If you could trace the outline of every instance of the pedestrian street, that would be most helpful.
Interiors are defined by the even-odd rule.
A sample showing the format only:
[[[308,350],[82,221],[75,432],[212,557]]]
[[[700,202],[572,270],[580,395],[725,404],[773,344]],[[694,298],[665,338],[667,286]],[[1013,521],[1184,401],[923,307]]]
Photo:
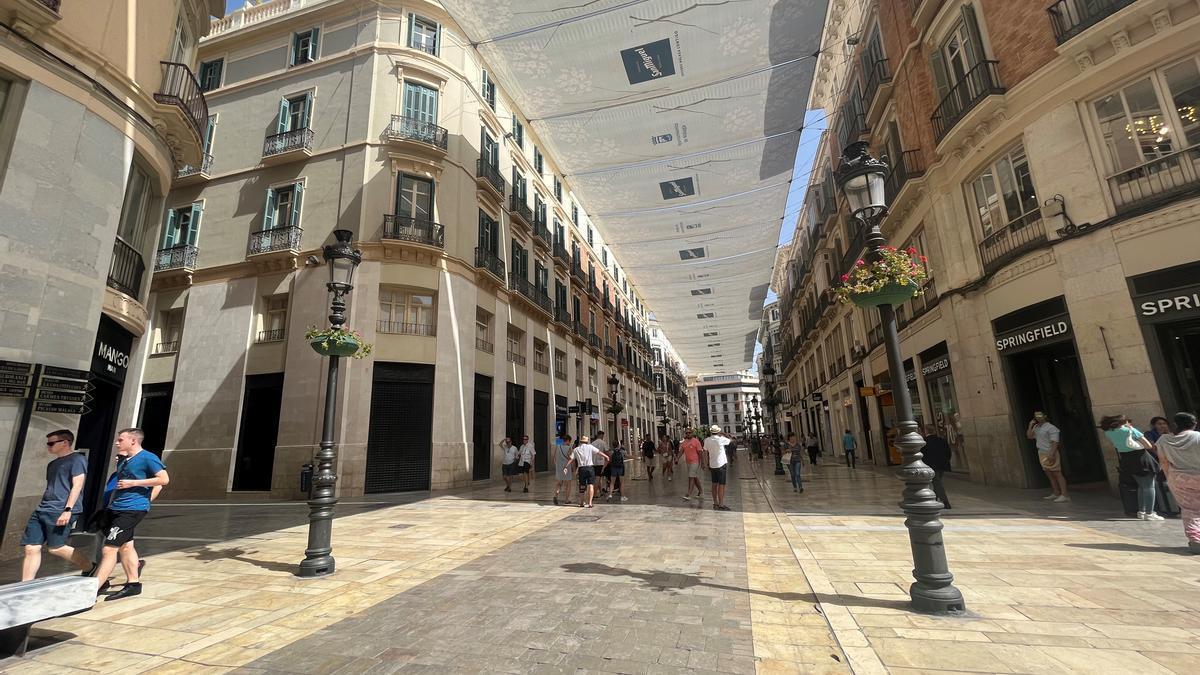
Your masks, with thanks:
[[[956,507],[944,516],[947,553],[970,612],[961,618],[928,616],[907,611],[911,557],[899,509],[900,483],[881,470],[827,464],[805,468],[805,492],[797,494],[772,465],[739,457],[729,495],[730,513],[682,499],[683,481],[633,480],[625,504],[597,499],[594,510],[552,505],[553,483],[543,473],[528,494],[503,492],[499,481],[455,492],[377,500],[353,499],[340,506],[334,529],[335,575],[305,581],[294,576],[305,543],[303,504],[161,503],[147,520],[139,540],[145,551],[144,594],[36,625],[27,656],[0,662],[4,673],[150,672],[339,673],[393,672],[630,673],[709,672],[1089,672],[1185,673],[1200,670],[1200,560],[1186,554],[1179,521],[1147,522],[1113,517],[1110,497],[1079,491],[1071,504],[1048,504],[1038,492],[990,488],[954,479],[946,481]]]

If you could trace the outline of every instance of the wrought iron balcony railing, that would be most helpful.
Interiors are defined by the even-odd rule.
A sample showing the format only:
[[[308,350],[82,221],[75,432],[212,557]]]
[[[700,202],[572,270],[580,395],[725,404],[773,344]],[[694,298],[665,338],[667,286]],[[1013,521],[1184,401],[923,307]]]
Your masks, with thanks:
[[[179,168],[176,174],[176,178],[180,179],[198,175],[209,175],[213,158],[211,154],[203,152],[199,166],[185,165]]]
[[[875,97],[881,85],[892,81],[892,76],[888,59],[884,58],[876,61],[868,69],[864,94],[864,102],[869,108],[874,102]]]
[[[436,326],[432,324],[415,323],[381,320],[377,322],[377,332],[381,334],[391,334],[425,336],[436,336]]]
[[[141,286],[145,271],[145,264],[140,252],[118,237],[114,241],[113,255],[107,280],[108,286],[135,299],[139,298]]]
[[[533,221],[533,215],[532,210],[522,195],[515,194],[511,194],[509,201],[510,213],[518,218],[527,226],[531,225]]]
[[[198,248],[190,243],[157,250],[154,269],[155,272],[177,269],[195,269]]]
[[[1181,198],[1200,194],[1200,146],[1194,146],[1116,174],[1108,178],[1109,187],[1118,213],[1123,214],[1155,208]]]
[[[572,320],[570,312],[565,307],[557,306],[555,308],[554,315],[555,321],[569,327],[572,325]]]
[[[571,270],[571,276],[575,278],[575,280],[584,284],[588,284],[588,278],[587,274],[578,263],[577,261],[572,263]]]
[[[502,281],[505,279],[505,262],[494,253],[484,248],[476,247],[475,267],[486,270]]]
[[[561,242],[555,241],[553,245],[553,257],[555,263],[565,266],[569,266],[571,262],[570,254]]]
[[[477,178],[482,179],[497,191],[500,195],[504,195],[504,186],[505,182],[503,177],[500,173],[499,168],[482,159],[477,160],[476,174]]]
[[[395,240],[406,241],[440,248],[444,248],[444,230],[443,226],[435,222],[419,219],[404,215],[386,214],[384,218],[382,238],[386,240]]]
[[[920,149],[903,150],[898,158],[890,158],[892,166],[890,171],[885,180],[885,190],[887,202],[894,206],[894,200],[907,182],[911,179],[919,177],[925,173],[924,161]]]
[[[180,340],[173,340],[156,343],[153,350],[153,354],[157,355],[164,354],[171,354],[179,352]]]
[[[155,102],[177,106],[183,114],[194,132],[197,143],[203,143],[208,120],[208,107],[200,85],[188,66],[183,63],[160,62],[162,69],[162,79],[158,90],[154,95]]]
[[[1057,44],[1062,44],[1083,32],[1119,10],[1132,4],[1137,0],[1059,0],[1047,9]]]
[[[1044,222],[1039,211],[1035,210],[1028,214],[989,234],[979,245],[983,265],[985,273],[992,272],[1039,245],[1047,239]]]
[[[297,226],[289,226],[253,232],[249,236],[247,255],[249,256],[280,251],[299,251],[300,241],[303,230]]]
[[[262,157],[266,158],[300,150],[311,150],[315,132],[308,128],[301,128],[267,136],[264,142]]]
[[[1004,93],[1005,89],[1000,83],[998,75],[998,61],[986,60],[980,62],[973,67],[955,84],[941,101],[932,117],[935,135],[939,141],[973,109],[989,95]]]
[[[535,223],[533,229],[534,243],[542,245],[544,247],[550,247],[552,244],[552,236],[549,230],[544,223]]]
[[[415,118],[397,114],[392,114],[390,123],[384,133],[385,138],[389,140],[410,140],[433,146],[442,150],[446,150],[448,146],[448,133],[446,129],[433,123]]]
[[[575,332],[577,336],[586,340],[590,332],[586,324],[577,319],[573,321],[574,332]]]
[[[524,366],[526,363],[526,358],[524,355],[510,349],[511,350],[506,350],[506,356],[507,360],[518,365]]]
[[[262,343],[279,342],[285,340],[285,329],[272,329],[268,330],[259,331],[256,338],[256,343]]]
[[[490,354],[494,354],[494,345],[486,339],[482,337],[476,337],[475,341],[476,349]]]
[[[590,333],[588,337],[589,346],[597,352],[600,352],[602,348],[602,342],[599,336],[594,333]]]

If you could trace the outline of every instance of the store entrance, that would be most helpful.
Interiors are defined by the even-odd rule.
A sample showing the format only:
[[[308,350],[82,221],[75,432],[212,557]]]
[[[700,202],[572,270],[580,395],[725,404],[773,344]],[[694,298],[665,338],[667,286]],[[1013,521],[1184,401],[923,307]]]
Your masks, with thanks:
[[[1157,325],[1157,329],[1160,345],[1166,362],[1174,367],[1165,369],[1169,376],[1172,392],[1179,410],[1194,412],[1200,409],[1200,381],[1197,376],[1200,369],[1200,320],[1192,320],[1183,322]],[[1178,410],[1167,410],[1168,416]]]
[[[1073,342],[1067,340],[1007,356],[1015,420],[1022,436],[1035,411],[1045,411],[1050,422],[1060,429],[1063,473],[1069,483],[1097,482],[1106,480],[1106,472],[1084,384],[1082,370]],[[1032,441],[1023,441],[1023,446],[1031,449],[1023,455],[1028,474],[1037,486],[1049,485],[1038,464]]]

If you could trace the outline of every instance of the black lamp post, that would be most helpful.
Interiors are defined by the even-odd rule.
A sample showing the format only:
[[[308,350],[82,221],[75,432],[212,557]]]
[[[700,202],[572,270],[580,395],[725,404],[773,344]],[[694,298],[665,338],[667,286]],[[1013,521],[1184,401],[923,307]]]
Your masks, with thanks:
[[[749,407],[748,418],[751,423],[755,446],[755,454],[760,458],[762,454],[762,427],[761,425],[762,417],[759,411],[758,398],[756,395],[752,397]]]
[[[775,420],[774,409],[776,404],[775,393],[776,374],[774,369],[770,364],[763,367],[763,380],[766,386],[763,403],[767,408],[768,423],[767,424],[769,437],[773,440],[775,439]],[[773,451],[775,462],[774,475],[787,475],[782,463],[782,453],[780,448]]]
[[[304,560],[299,564],[299,577],[315,577],[328,575],[336,571],[331,543],[332,521],[337,500],[335,496],[336,475],[333,470],[336,457],[334,437],[334,423],[336,412],[336,395],[340,356],[330,354],[323,415],[322,439],[316,457],[316,465],[308,504],[310,508],[308,542]],[[334,230],[335,244],[325,246],[323,255],[329,271],[328,290],[332,296],[329,320],[332,328],[339,328],[346,322],[344,297],[352,290],[353,275],[362,258],[361,252],[353,248],[351,242],[354,233],[348,230]]]
[[[906,485],[900,506],[905,514],[914,563],[914,581],[909,590],[914,609],[925,612],[944,613],[965,611],[962,593],[954,586],[944,547],[940,514],[943,507],[932,489],[933,470],[922,461],[921,450],[925,444],[914,418],[908,389],[905,385],[894,307],[890,304],[880,304],[879,309],[889,370],[894,382],[901,382],[892,392],[899,421],[895,443],[902,453],[903,461],[899,474]],[[879,226],[888,211],[885,194],[885,180],[889,172],[887,164],[869,155],[867,142],[852,143],[844,150],[837,178],[839,186],[846,198],[853,217],[869,230],[866,241],[872,258],[876,258],[886,242]]]
[[[607,383],[609,388],[610,398],[610,407],[613,417],[613,441],[615,444],[618,431],[618,421],[616,409],[618,402],[618,398],[620,383],[619,379],[613,372],[607,379]]]

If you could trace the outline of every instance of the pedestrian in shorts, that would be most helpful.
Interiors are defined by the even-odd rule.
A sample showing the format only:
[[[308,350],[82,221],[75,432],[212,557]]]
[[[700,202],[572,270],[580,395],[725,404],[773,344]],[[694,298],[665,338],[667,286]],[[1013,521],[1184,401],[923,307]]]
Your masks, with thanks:
[[[139,573],[139,559],[134,546],[135,529],[149,511],[153,492],[169,483],[169,476],[160,459],[152,453],[143,449],[144,432],[137,428],[126,428],[118,433],[116,443],[118,453],[126,456],[118,465],[116,489],[111,503],[105,511],[106,532],[97,577],[102,580],[100,591],[106,590],[109,585],[108,578],[115,567],[119,555],[127,580],[122,589],[105,599],[109,601],[140,594],[142,589]]]
[[[565,499],[569,502],[571,498],[571,493],[574,477],[569,461],[572,454],[572,436],[564,435],[556,439],[555,456],[556,463],[554,504],[558,506],[560,491],[564,494]]]
[[[503,454],[502,465],[502,474],[505,484],[504,492],[511,492],[511,487],[514,477],[519,474],[519,466],[518,462],[519,452],[519,448],[514,445],[509,437],[505,437],[499,444]]]
[[[725,499],[728,477],[728,460],[726,449],[732,442],[732,438],[721,430],[721,426],[713,425],[710,429],[710,434],[705,440],[703,445],[704,451],[710,471],[714,503],[712,509],[726,511],[731,510],[725,503]]]
[[[667,477],[669,483],[673,478],[673,468],[675,461],[674,451],[670,441],[666,434],[662,434],[655,452],[661,457],[661,475]]]
[[[29,581],[35,578],[40,567],[43,547],[52,555],[70,562],[84,571],[92,569],[93,565],[85,554],[66,544],[82,508],[81,496],[86,476],[87,460],[82,453],[75,452],[73,447],[74,433],[63,428],[46,435],[46,448],[52,459],[46,467],[46,486],[41,500],[31,515],[21,541],[24,551],[22,567],[22,581]]]
[[[645,434],[641,447],[642,452],[648,472],[648,479],[652,480],[655,467],[654,457],[655,455],[655,445],[649,434]]]
[[[595,461],[607,461],[610,457],[590,443],[588,436],[581,436],[579,445],[574,448],[571,458],[568,462],[568,466],[573,465],[578,467],[578,480],[580,492],[579,507],[592,508],[595,489]]]
[[[680,447],[681,453],[685,460],[688,484],[683,500],[690,501],[692,486],[696,488],[696,499],[702,499],[702,486],[701,479],[702,473],[701,464],[702,446],[700,440],[695,438],[691,429],[685,429],[685,438]]]
[[[605,471],[611,482],[611,486],[606,499],[610,499],[615,495],[619,495],[622,502],[629,500],[623,493],[624,484],[623,477],[625,473],[625,460],[626,452],[624,446],[618,438],[615,447],[611,454],[611,459],[605,466]]]
[[[519,465],[524,481],[523,493],[528,493],[531,480],[533,475],[536,452],[536,447],[530,440],[528,436],[523,436],[521,445],[518,451],[518,459]]]

